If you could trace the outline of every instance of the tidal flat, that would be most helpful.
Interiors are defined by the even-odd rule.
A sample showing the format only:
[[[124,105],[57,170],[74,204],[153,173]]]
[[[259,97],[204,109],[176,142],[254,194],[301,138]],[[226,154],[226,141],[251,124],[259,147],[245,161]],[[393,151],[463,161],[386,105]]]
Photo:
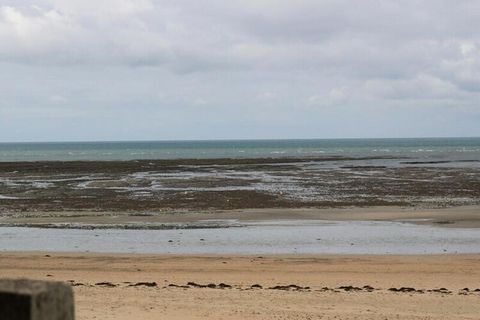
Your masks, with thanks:
[[[0,162],[0,214],[33,214],[37,212],[128,212],[140,214],[157,214],[161,213],[270,208],[330,208],[391,206],[429,208],[475,205],[480,204],[480,163],[475,161],[410,161],[404,158],[376,157],[350,158],[346,157],[325,157],[319,158],[212,159],[188,160],[86,161],[61,162],[57,161],[37,162]]]

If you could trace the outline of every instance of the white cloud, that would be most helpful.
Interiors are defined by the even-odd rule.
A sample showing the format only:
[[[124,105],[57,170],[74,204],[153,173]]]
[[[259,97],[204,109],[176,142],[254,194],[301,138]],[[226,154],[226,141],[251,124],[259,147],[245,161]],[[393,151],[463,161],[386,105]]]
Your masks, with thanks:
[[[410,110],[414,108],[445,108],[442,112],[461,112],[455,116],[469,121],[479,115],[480,83],[480,24],[480,2],[466,0],[452,1],[446,0],[406,1],[288,0],[201,1],[187,0],[3,0],[0,5],[0,107],[3,117],[8,117],[5,107],[26,110],[48,108],[61,102],[70,107],[85,110],[84,116],[106,115],[114,108],[123,109],[116,116],[128,119],[128,115],[139,110],[168,114],[177,112],[187,121],[196,118],[193,113],[200,109],[220,122],[234,119],[265,121],[272,117],[283,123],[291,121],[299,125],[334,109],[337,113],[328,116],[347,117],[357,112],[363,116],[377,117],[376,110],[387,108]],[[68,101],[61,101],[54,96],[68,97]],[[471,132],[480,132],[472,127]]]
[[[3,6],[0,12],[0,52],[4,59],[20,63],[50,63],[54,64],[97,63],[105,64],[165,66],[175,71],[186,72],[227,68],[314,70],[318,72],[343,72],[346,76],[379,77],[411,76],[417,72],[432,72],[441,67],[442,61],[451,59],[460,46],[464,52],[474,50],[475,42],[479,40],[469,27],[480,27],[480,23],[475,21],[475,10],[469,12],[472,2],[427,1],[421,4],[415,1],[385,1],[380,3],[372,0],[352,3],[348,1],[211,1],[207,3],[195,1],[158,1],[136,0],[80,1],[51,0],[41,1],[41,5]]]
[[[457,88],[452,84],[439,78],[424,74],[420,74],[415,77],[408,79],[371,80],[365,82],[362,91],[374,98],[380,98],[396,100],[421,99],[450,99],[459,94]]]
[[[318,107],[325,108],[338,106],[347,103],[348,99],[348,88],[344,87],[342,88],[333,88],[329,90],[323,94],[315,94],[308,97],[307,101],[307,105],[314,108]]]
[[[75,17],[94,17],[99,21],[109,21],[122,19],[144,13],[154,9],[154,6],[152,2],[148,0],[108,0],[96,1],[74,0],[52,0],[50,3],[53,8],[68,15]]]
[[[444,74],[444,78],[449,80],[453,83],[457,85],[459,89],[476,92],[480,92],[480,39],[476,42],[467,42],[459,44],[459,56],[454,59],[446,59],[441,62],[441,70]]]
[[[50,101],[52,101],[52,102],[61,104],[66,102],[69,100],[63,96],[58,94],[55,94],[49,97]]]

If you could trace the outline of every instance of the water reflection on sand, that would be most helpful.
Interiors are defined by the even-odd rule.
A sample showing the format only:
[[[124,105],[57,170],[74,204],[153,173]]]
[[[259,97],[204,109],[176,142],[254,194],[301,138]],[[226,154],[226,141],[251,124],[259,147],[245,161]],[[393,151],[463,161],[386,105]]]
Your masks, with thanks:
[[[86,230],[72,229],[51,229],[8,227],[0,227],[0,248],[4,251],[41,251],[143,253],[174,254],[431,254],[454,253],[480,253],[480,229],[458,228],[444,228],[400,222],[377,222],[355,221],[348,222],[309,220],[285,220],[242,223],[242,227],[171,230],[131,230],[109,229]],[[227,225],[235,221],[224,221]]]

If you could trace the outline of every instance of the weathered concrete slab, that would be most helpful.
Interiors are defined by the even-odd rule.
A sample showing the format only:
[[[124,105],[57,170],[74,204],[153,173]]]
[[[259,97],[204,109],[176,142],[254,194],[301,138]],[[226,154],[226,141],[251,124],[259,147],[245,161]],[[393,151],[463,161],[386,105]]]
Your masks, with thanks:
[[[24,279],[0,279],[0,320],[74,320],[74,306],[73,291],[70,285],[60,282],[30,280]]]

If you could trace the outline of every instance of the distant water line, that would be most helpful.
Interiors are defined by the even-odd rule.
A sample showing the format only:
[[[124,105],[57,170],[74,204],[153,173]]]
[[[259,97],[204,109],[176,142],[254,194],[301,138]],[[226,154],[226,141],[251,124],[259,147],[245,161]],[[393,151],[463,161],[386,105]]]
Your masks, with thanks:
[[[405,157],[416,159],[454,160],[480,160],[480,138],[409,138],[407,139],[322,139],[300,140],[222,140],[200,141],[152,141],[118,142],[55,142],[33,143],[0,143],[0,161],[70,161],[79,160],[94,161],[101,160],[110,161],[114,160],[159,159],[257,158],[306,157],[340,156],[351,157],[380,157],[384,156]]]

